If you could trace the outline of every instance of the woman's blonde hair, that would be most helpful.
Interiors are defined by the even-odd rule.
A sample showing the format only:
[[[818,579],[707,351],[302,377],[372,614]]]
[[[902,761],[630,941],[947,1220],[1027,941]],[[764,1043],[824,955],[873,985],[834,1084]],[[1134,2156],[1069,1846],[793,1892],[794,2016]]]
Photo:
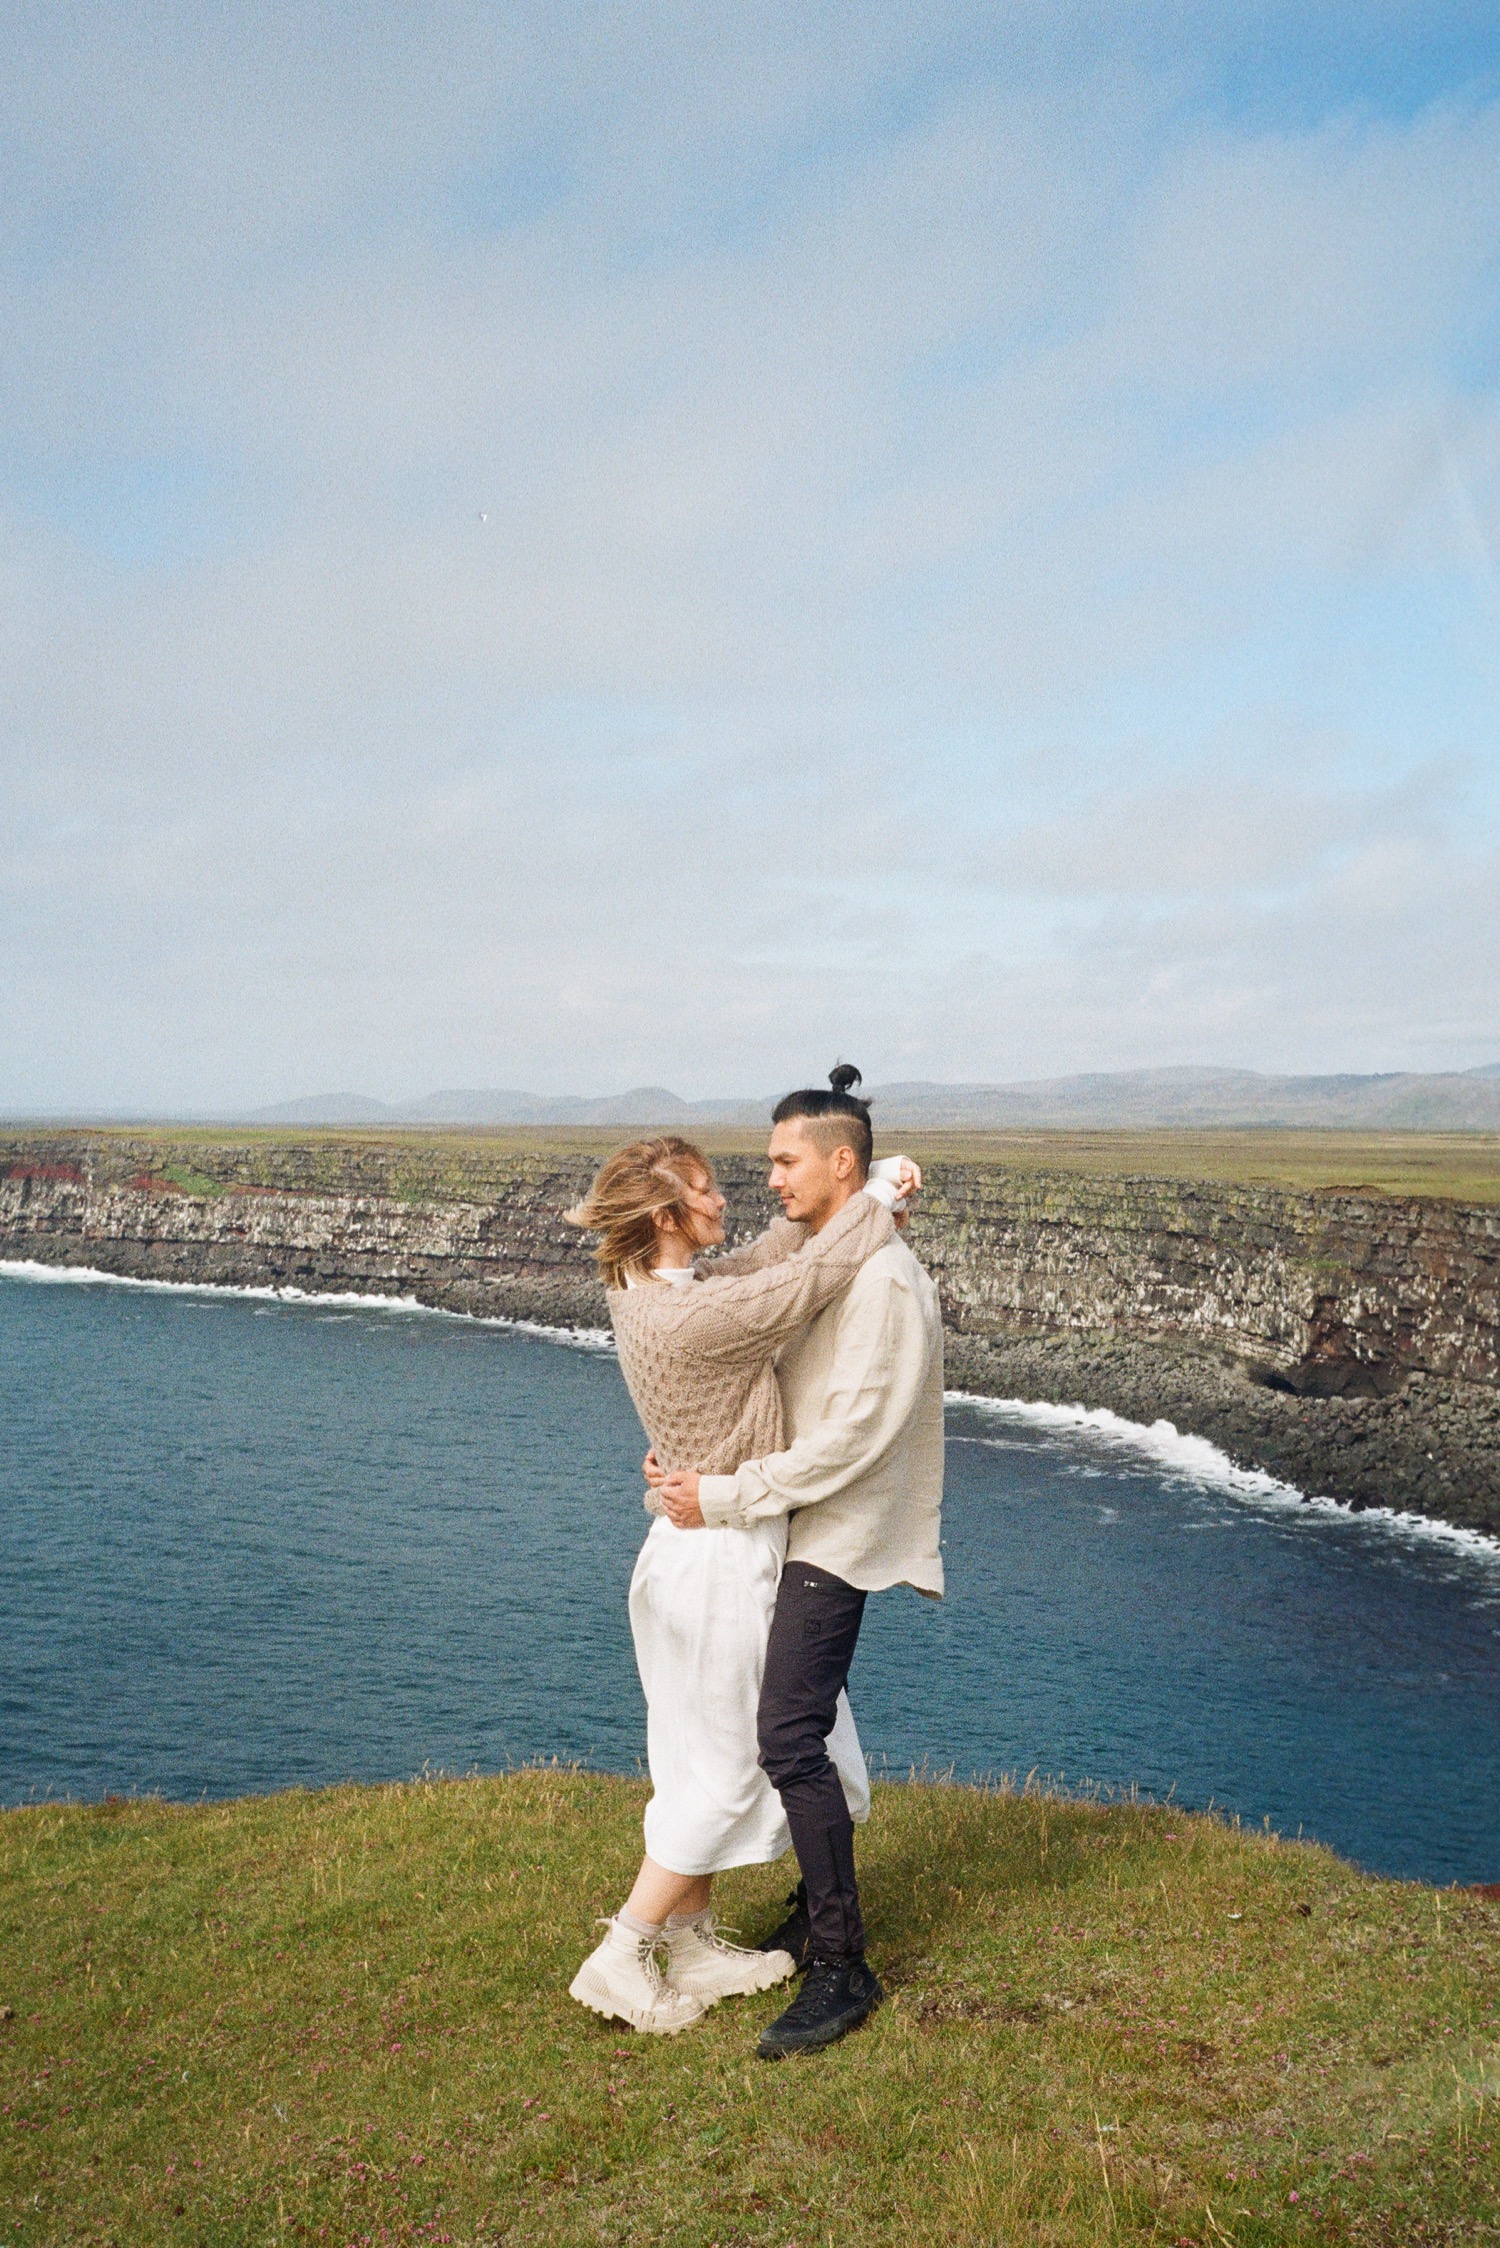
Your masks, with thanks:
[[[660,1231],[655,1221],[660,1214],[670,1215],[677,1227],[687,1231],[689,1219],[683,1196],[696,1189],[697,1175],[713,1185],[713,1170],[698,1146],[676,1135],[664,1135],[625,1146],[604,1164],[583,1201],[565,1213],[567,1222],[603,1236],[594,1252],[607,1288],[619,1288],[648,1275],[660,1259]]]

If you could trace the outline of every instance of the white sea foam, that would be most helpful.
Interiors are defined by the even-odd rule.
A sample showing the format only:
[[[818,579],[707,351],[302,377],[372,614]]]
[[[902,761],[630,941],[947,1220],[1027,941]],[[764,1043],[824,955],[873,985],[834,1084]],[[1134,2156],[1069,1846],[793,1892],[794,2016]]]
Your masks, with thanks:
[[[1500,1563],[1500,1539],[1414,1513],[1381,1506],[1358,1508],[1329,1496],[1308,1494],[1262,1470],[1241,1468],[1209,1440],[1181,1432],[1165,1418],[1148,1426],[1130,1421],[1108,1409],[1030,1401],[994,1399],[963,1391],[946,1392],[945,1401],[1006,1421],[1055,1432],[1085,1434],[1106,1448],[1149,1461],[1172,1480],[1274,1511],[1316,1512],[1352,1523],[1375,1525],[1404,1539],[1443,1546],[1489,1562]]]
[[[471,1314],[423,1304],[415,1296],[353,1291],[307,1291],[294,1285],[262,1286],[172,1281],[116,1274],[85,1266],[54,1266],[26,1260],[0,1260],[0,1278],[47,1284],[102,1285],[136,1290],[213,1298],[234,1298],[292,1305],[302,1304],[328,1308],[386,1311],[457,1320],[535,1337],[589,1352],[611,1354],[616,1346],[609,1330],[567,1328],[521,1319]]]
[[[1104,1408],[991,1398],[964,1391],[949,1391],[944,1402],[1025,1426],[1062,1433],[1085,1434],[1109,1449],[1148,1460],[1172,1480],[1274,1511],[1313,1511],[1348,1522],[1378,1526],[1399,1538],[1500,1564],[1500,1539],[1408,1511],[1379,1506],[1359,1508],[1325,1495],[1308,1494],[1262,1470],[1240,1468],[1209,1440],[1181,1432],[1167,1419],[1140,1425]],[[109,1273],[92,1267],[49,1265],[27,1260],[0,1260],[0,1278],[43,1283],[103,1285],[139,1290],[401,1313],[458,1320],[526,1335],[590,1353],[614,1354],[614,1339],[609,1330],[569,1328],[526,1320],[470,1314],[422,1304],[413,1295],[308,1291],[292,1286],[244,1286],[168,1281]]]

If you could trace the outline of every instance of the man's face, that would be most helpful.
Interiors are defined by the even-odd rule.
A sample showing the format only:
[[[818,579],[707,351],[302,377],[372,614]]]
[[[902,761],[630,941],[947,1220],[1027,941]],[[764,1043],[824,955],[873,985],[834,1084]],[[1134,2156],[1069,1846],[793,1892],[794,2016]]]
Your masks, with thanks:
[[[852,1148],[842,1144],[826,1150],[806,1127],[803,1119],[793,1119],[774,1126],[768,1149],[771,1191],[779,1197],[786,1217],[818,1227],[848,1199],[849,1192],[859,1184],[857,1159]]]

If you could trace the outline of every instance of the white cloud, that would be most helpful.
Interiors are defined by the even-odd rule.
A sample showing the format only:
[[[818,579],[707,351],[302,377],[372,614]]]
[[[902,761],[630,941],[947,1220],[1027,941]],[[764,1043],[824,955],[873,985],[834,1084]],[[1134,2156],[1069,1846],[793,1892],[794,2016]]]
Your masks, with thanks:
[[[1496,308],[1500,108],[1466,92],[1380,118],[1352,109],[1243,126],[1097,22],[1068,66],[1005,20],[989,46],[962,9],[849,20],[813,11],[467,11],[138,20],[100,11],[85,38],[43,41],[12,82],[10,315],[0,326],[0,651],[4,1104],[212,1105],[345,1082],[382,1094],[491,1080],[570,1090],[661,1076],[692,1092],[773,1084],[837,1045],[941,1078],[1178,1059],[1377,1066],[1485,1059],[1499,1048],[1485,884],[1493,871],[1500,418],[1474,372]]]

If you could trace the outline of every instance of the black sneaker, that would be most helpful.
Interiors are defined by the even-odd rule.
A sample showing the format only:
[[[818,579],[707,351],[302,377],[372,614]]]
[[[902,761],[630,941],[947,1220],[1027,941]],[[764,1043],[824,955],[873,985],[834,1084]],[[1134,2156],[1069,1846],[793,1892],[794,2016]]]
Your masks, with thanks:
[[[812,1960],[812,1938],[805,1883],[799,1882],[797,1889],[788,1895],[786,1903],[791,1909],[781,1924],[755,1947],[762,1952],[784,1951],[793,1958],[795,1972],[805,1971]]]
[[[883,1989],[866,1961],[836,1962],[814,1958],[802,1988],[789,2007],[761,2034],[757,2049],[759,2057],[772,2061],[797,2052],[816,2050],[833,2043],[863,2023],[883,1999]]]

